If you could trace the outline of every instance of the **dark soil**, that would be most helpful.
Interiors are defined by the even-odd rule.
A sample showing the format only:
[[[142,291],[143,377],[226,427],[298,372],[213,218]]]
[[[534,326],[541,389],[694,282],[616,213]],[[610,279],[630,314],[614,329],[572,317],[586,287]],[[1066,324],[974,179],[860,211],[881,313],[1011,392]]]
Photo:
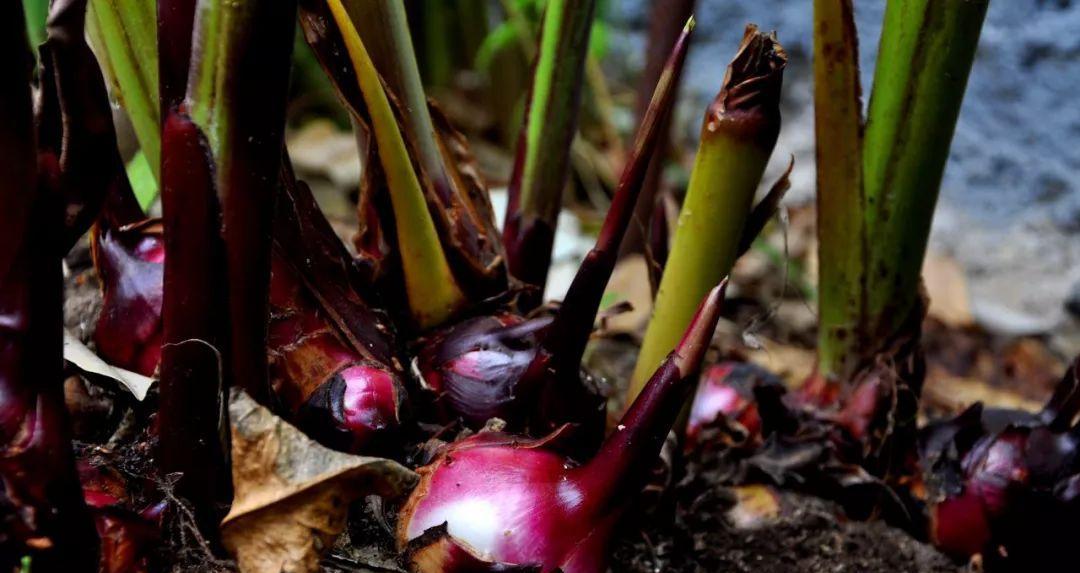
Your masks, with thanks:
[[[923,573],[968,571],[968,567],[955,564],[928,545],[918,542],[903,532],[879,522],[857,522],[843,519],[837,506],[819,499],[793,494],[782,494],[782,513],[775,521],[753,529],[739,529],[728,521],[722,495],[713,495],[673,523],[656,521],[634,532],[626,532],[616,543],[611,570],[617,572],[638,573],[675,572],[681,573],[730,572],[780,573],[855,572],[916,572]]]

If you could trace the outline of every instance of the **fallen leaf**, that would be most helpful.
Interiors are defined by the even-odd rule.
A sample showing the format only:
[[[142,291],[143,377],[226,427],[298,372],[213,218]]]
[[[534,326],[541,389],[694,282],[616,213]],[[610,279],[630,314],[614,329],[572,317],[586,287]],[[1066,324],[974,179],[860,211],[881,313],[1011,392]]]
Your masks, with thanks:
[[[232,458],[234,497],[232,508],[222,523],[223,540],[228,550],[236,557],[241,573],[313,573],[319,570],[320,558],[333,547],[334,539],[344,530],[349,502],[373,493],[385,497],[397,497],[407,492],[417,482],[416,474],[391,460],[345,454],[321,446],[253,400],[245,392],[235,389],[231,393],[229,410],[232,427]]]
[[[288,134],[288,146],[291,158],[296,169],[306,174],[324,177],[340,188],[354,188],[359,185],[361,169],[356,137],[349,131],[343,130],[327,119],[312,120],[298,130]]]
[[[777,493],[771,487],[763,485],[748,485],[731,488],[735,499],[735,505],[726,512],[726,517],[734,528],[744,530],[757,529],[776,521],[780,515],[781,509],[780,499]]]
[[[976,402],[982,402],[986,407],[1012,409],[1035,412],[1041,409],[1043,403],[1025,397],[1006,389],[992,387],[982,380],[951,375],[942,368],[930,366],[923,392],[924,407],[935,407],[950,412],[959,412]]]
[[[65,329],[63,353],[64,359],[86,373],[96,374],[114,380],[133,394],[137,400],[142,401],[153,383],[154,379],[108,364],[86,346],[76,337]]]

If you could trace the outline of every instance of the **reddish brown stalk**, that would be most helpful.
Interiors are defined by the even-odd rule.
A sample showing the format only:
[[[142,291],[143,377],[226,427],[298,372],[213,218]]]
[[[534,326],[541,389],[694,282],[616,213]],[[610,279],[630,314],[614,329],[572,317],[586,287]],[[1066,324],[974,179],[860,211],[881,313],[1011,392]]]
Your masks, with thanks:
[[[159,87],[162,121],[166,118],[169,110],[176,108],[183,101],[187,87],[191,53],[192,34],[197,0],[157,0],[157,23]]]
[[[602,492],[605,503],[622,502],[642,487],[667,435],[687,400],[696,382],[704,356],[710,345],[719,317],[728,282],[726,277],[719,285],[710,291],[699,307],[678,345],[671,352],[620,420],[615,432],[606,439],[602,447],[583,472],[589,484],[584,488],[596,492]]]
[[[563,192],[569,179],[571,144],[577,129],[588,44],[595,8],[595,0],[553,0],[546,5],[533,77],[527,97],[523,124],[517,145],[514,167],[508,189],[508,200],[503,236],[510,274],[537,290],[523,301],[527,306],[541,303],[551,258],[558,215],[561,209]]]
[[[40,84],[36,113],[39,156],[42,183],[61,199],[64,209],[64,233],[59,245],[62,253],[66,253],[94,222],[107,197],[115,216],[131,222],[141,219],[141,209],[130,210],[131,203],[122,203],[119,198],[129,196],[134,201],[116,143],[116,135],[104,79],[92,52],[84,39],[87,0],[58,0],[53,2],[47,28],[48,38],[39,49],[41,65]]]
[[[58,198],[50,195],[47,187],[39,187],[30,88],[31,57],[29,53],[21,2],[5,2],[0,9],[0,47],[7,79],[0,88],[0,160],[4,165],[4,176],[0,180],[0,227],[6,247],[0,251],[0,454],[0,503],[5,515],[0,531],[0,559],[3,567],[14,567],[21,556],[31,555],[35,567],[43,571],[97,571],[98,541],[84,503],[74,464],[68,422],[62,395],[62,280],[58,238],[62,230]]]
[[[118,148],[111,107],[102,74],[84,38],[87,0],[60,0],[53,3],[48,25],[48,39],[40,48],[41,70],[36,115],[41,183],[63,202],[65,231],[60,238],[60,254],[66,253],[96,218],[99,224],[91,242],[92,255],[103,286],[103,306],[94,337],[100,353],[111,363],[151,376],[158,366],[160,345],[161,267],[160,224],[147,222],[130,186]]]
[[[605,288],[617,261],[619,247],[630,224],[648,167],[659,142],[664,118],[673,106],[678,83],[685,60],[693,25],[692,18],[685,23],[682,33],[674,45],[648,109],[636,136],[630,158],[623,172],[614,198],[594,247],[583,260],[554,321],[544,337],[541,349],[530,370],[545,378],[554,375],[556,381],[577,381],[581,362]],[[580,383],[568,384],[549,384],[544,401],[549,407],[562,409],[574,402],[565,396],[566,386],[580,387]],[[554,416],[561,421],[572,421],[576,417]],[[544,414],[543,419],[553,419]]]
[[[652,93],[662,74],[667,57],[679,36],[683,25],[694,11],[696,0],[653,0],[649,18],[650,23],[647,41],[646,62],[637,88],[637,117],[644,118],[647,112]],[[664,114],[660,126],[661,138],[657,153],[651,158],[642,191],[634,216],[635,224],[630,225],[622,245],[622,254],[644,251],[646,241],[645,226],[650,220],[663,172],[663,165],[670,152],[670,126],[673,109]]]
[[[166,260],[164,270],[163,337],[160,378],[161,408],[159,414],[161,468],[164,474],[178,472],[182,476],[177,485],[177,493],[191,502],[204,535],[215,533],[231,493],[226,450],[223,440],[224,382],[221,349],[225,347],[226,302],[220,279],[223,257],[223,246],[218,231],[219,214],[207,147],[198,127],[182,113],[173,112],[164,122],[162,144],[162,203],[164,216]]]
[[[396,337],[389,319],[375,304],[379,298],[372,285],[372,277],[364,275],[325,217],[306,184],[296,179],[292,171],[290,161],[287,156],[283,158],[282,181],[282,192],[275,210],[274,235],[275,250],[282,259],[293,267],[307,289],[352,348],[365,357],[400,371],[401,367],[395,355]]]
[[[243,47],[222,62],[234,77],[227,81],[228,89],[222,110],[231,125],[222,142],[228,157],[215,157],[218,198],[221,206],[221,225],[225,248],[230,344],[226,359],[229,385],[239,386],[258,402],[268,403],[270,395],[267,370],[267,325],[273,209],[278,192],[291,54],[296,16],[295,0],[255,3],[249,25],[242,31],[243,39],[232,38],[229,42],[243,42]]]
[[[402,435],[402,412],[408,398],[401,383],[401,363],[394,354],[394,331],[388,316],[370,306],[364,298],[371,296],[369,285],[359,275],[352,259],[319,209],[308,187],[294,178],[286,156],[282,175],[284,191],[275,214],[274,255],[271,282],[270,366],[272,386],[297,425],[309,435],[328,446],[347,451],[367,454],[392,452]]]

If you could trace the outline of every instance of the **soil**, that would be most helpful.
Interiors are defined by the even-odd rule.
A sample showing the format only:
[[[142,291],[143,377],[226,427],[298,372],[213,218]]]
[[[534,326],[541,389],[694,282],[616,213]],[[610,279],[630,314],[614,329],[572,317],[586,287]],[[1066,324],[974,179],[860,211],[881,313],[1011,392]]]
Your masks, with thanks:
[[[637,518],[629,518],[615,541],[609,570],[613,573],[711,573],[715,572],[794,573],[836,573],[841,572],[880,573],[960,573],[972,570],[969,566],[958,564],[901,531],[879,522],[846,521],[836,505],[816,498],[788,493],[780,494],[780,516],[754,528],[738,528],[726,516],[731,508],[732,497],[724,487],[717,486],[701,496],[690,512],[681,512],[678,518],[639,514]],[[374,497],[355,505],[348,533],[324,562],[325,571],[337,573],[356,572],[403,572],[406,566],[396,554],[391,532],[393,525],[379,516],[384,513]]]
[[[903,532],[879,522],[845,521],[838,507],[820,499],[793,494],[781,494],[782,513],[776,520],[756,528],[742,529],[733,526],[725,516],[728,506],[723,495],[702,495],[702,502],[673,523],[654,520],[637,532],[624,534],[616,543],[611,571],[633,573],[676,572],[680,573],[731,572],[777,573],[890,572],[943,573],[969,571],[966,566],[957,565],[931,547],[915,540]]]

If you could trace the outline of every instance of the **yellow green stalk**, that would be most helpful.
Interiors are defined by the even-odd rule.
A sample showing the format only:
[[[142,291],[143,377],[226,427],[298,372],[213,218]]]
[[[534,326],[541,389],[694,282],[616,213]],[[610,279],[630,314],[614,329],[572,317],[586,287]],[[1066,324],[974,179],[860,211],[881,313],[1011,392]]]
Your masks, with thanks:
[[[862,280],[868,244],[863,215],[866,209],[862,172],[862,146],[863,124],[856,35],[851,0],[814,0],[815,29],[813,65],[816,139],[823,144],[816,146],[818,234],[822,253],[819,259],[819,358],[821,371],[827,375],[849,375],[857,360],[856,345],[860,343],[865,310],[865,286]]]
[[[393,110],[374,65],[341,0],[327,0],[330,11],[341,32],[347,50],[354,67],[359,87],[369,111],[379,158],[389,186],[410,312],[418,327],[424,329],[443,322],[467,303],[466,298],[453,276],[404,139],[396,121]]]
[[[754,196],[778,136],[780,124],[779,95],[786,55],[774,36],[762,33],[751,25],[747,29],[739,50],[729,67],[721,91],[706,113],[699,146],[684,205],[680,214],[671,251],[658,290],[653,315],[646,332],[630,386],[630,401],[640,392],[656,368],[678,342],[694,314],[698,301],[729,273],[737,256],[745,222],[751,211]]]
[[[145,0],[90,0],[87,22],[87,33],[103,72],[111,87],[110,93],[127,114],[132,123],[137,139],[156,182],[160,174],[160,113],[158,93],[157,21],[156,2]]]
[[[934,210],[952,137],[989,0],[892,0],[888,2],[867,121],[862,123],[857,61],[857,43],[850,0],[815,0],[815,102],[817,149],[820,285],[819,370],[825,377],[848,382],[859,370],[901,338],[910,338],[920,322],[919,280]]]
[[[865,194],[867,202],[866,222],[874,241],[867,267],[867,295],[871,334],[887,340],[904,321],[918,302],[918,286],[933,214],[954,131],[989,0],[889,0],[886,13],[868,115],[863,156]]]

